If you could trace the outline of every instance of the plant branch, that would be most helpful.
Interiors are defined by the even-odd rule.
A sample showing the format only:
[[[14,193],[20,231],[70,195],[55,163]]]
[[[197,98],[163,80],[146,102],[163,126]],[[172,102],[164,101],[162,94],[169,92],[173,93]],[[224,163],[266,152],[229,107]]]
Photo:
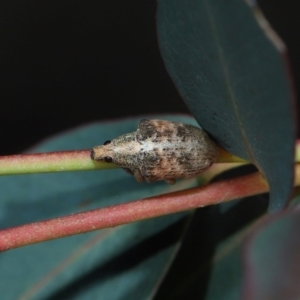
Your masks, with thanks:
[[[90,150],[81,150],[79,151],[71,151],[51,152],[43,153],[25,154],[5,156],[0,156],[0,175],[24,174],[37,173],[57,172],[72,171],[78,171],[102,169],[117,168],[117,166],[111,163],[99,162],[93,161],[90,157]]]
[[[58,172],[74,171],[95,170],[100,169],[119,168],[114,163],[96,162],[90,158],[90,150],[81,150],[79,151],[71,151],[49,152],[43,153],[25,154],[5,156],[0,156],[0,175],[25,174],[39,173]],[[217,162],[228,163],[247,163],[246,161],[232,155],[222,149],[219,149],[219,157]]]
[[[103,169],[118,168],[118,166],[112,163],[100,162],[93,161],[90,157],[90,150],[79,150],[75,151],[65,151],[41,153],[25,154],[5,156],[0,156],[0,175],[27,174],[37,173],[60,172],[73,171],[96,170]],[[248,162],[227,152],[223,149],[219,147],[219,154],[216,163],[232,163],[234,167]],[[300,140],[298,140],[296,144],[295,162],[300,162]],[[227,165],[225,169],[228,169]]]
[[[201,207],[261,193],[268,192],[268,184],[259,172],[253,174],[232,179],[222,181],[199,187],[140,200],[85,212],[49,220],[44,221],[11,228],[0,231],[0,251],[3,251],[35,243],[100,229],[112,227],[137,221]]]

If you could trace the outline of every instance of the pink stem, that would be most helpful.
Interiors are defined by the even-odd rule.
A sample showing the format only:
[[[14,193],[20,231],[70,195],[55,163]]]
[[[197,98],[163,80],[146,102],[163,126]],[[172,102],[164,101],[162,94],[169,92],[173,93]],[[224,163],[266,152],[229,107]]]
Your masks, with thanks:
[[[260,173],[256,173],[245,176],[222,181],[199,187],[140,200],[85,212],[58,218],[6,229],[0,231],[0,251],[3,251],[35,243],[100,229],[116,226],[132,222],[187,210],[214,204],[261,193],[268,191],[268,185]]]

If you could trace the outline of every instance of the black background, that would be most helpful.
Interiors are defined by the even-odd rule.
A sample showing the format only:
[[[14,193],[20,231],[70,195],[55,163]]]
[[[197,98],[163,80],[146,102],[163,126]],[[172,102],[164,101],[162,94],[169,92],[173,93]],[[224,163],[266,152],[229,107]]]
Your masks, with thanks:
[[[157,44],[155,21],[156,1],[152,0],[143,1],[139,0],[54,0],[6,0],[0,2],[0,128],[0,155],[18,153],[44,138],[79,125],[99,120],[154,113],[188,112],[171,81],[164,67]],[[297,0],[261,0],[259,2],[266,16],[288,46],[298,94],[300,85],[300,60],[299,17]]]

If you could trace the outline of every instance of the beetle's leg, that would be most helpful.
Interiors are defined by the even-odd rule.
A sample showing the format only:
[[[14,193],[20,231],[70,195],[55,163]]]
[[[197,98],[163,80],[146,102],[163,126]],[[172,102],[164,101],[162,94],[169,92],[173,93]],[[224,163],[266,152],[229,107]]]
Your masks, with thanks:
[[[134,169],[133,172],[133,174],[135,178],[137,181],[137,182],[141,182],[144,181],[145,178],[144,178],[139,169]]]
[[[172,185],[176,183],[176,180],[174,179],[167,179],[169,180],[165,180],[165,182]]]
[[[129,174],[134,175],[133,171],[131,169],[127,168],[123,168],[124,171]]]

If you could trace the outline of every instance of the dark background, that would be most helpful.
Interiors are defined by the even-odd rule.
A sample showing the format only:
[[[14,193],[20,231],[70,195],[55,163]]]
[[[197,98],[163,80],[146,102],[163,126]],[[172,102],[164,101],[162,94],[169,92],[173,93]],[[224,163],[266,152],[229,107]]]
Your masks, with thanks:
[[[0,94],[0,155],[17,153],[46,137],[85,123],[106,119],[152,113],[188,112],[171,81],[164,67],[157,44],[155,21],[156,1],[152,0],[143,1],[139,0],[47,0],[6,0],[0,2],[0,79],[1,83]],[[300,59],[299,16],[297,0],[261,0],[259,2],[266,16],[288,46],[298,94],[300,85]]]

